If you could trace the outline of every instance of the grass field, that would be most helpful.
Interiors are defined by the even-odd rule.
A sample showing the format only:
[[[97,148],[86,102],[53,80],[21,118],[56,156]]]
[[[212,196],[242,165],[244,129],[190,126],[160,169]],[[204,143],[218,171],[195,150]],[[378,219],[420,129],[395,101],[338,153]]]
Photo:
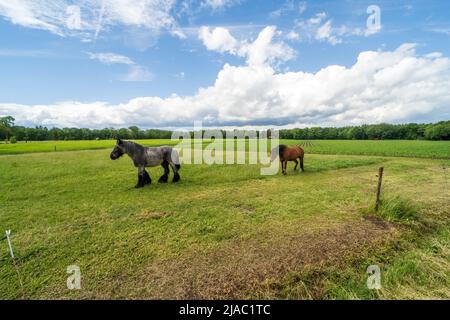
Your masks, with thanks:
[[[260,176],[259,165],[182,165],[180,184],[153,184],[142,189],[133,189],[137,175],[128,158],[110,162],[109,153],[114,141],[92,141],[88,142],[58,142],[56,150],[65,152],[39,153],[52,150],[54,142],[7,145],[0,145],[0,154],[26,153],[0,156],[0,230],[12,229],[12,241],[16,256],[15,263],[9,255],[5,238],[0,243],[0,299],[91,298],[264,298],[287,299],[309,298],[379,299],[450,298],[450,142],[404,141],[316,141],[307,150],[304,173],[294,172],[290,163],[287,176]],[[373,211],[377,169],[385,166],[382,209],[376,215]],[[70,291],[66,287],[67,266],[74,264],[81,268],[82,289]],[[382,273],[382,290],[368,290],[366,268],[373,264],[379,265]],[[161,168],[150,168],[149,172],[155,182],[161,174]],[[168,144],[166,141],[144,141],[146,145]]]
[[[378,141],[370,140],[318,140],[308,141],[282,140],[279,142],[287,145],[298,144],[302,145],[308,153],[319,154],[336,154],[390,156],[431,158],[450,159],[450,141],[425,141],[403,140],[382,140]],[[41,152],[70,151],[112,148],[115,144],[115,140],[100,140],[98,141],[52,141],[34,142],[11,144],[0,144],[0,155],[11,154],[17,154]],[[179,142],[168,139],[153,140],[136,140],[141,144],[148,146],[171,145],[175,145]],[[204,146],[210,143],[209,141],[203,141]]]

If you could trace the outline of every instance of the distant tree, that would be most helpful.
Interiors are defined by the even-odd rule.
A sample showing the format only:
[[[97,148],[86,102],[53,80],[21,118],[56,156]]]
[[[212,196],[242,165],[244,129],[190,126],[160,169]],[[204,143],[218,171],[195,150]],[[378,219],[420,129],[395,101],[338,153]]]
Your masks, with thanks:
[[[15,119],[11,116],[6,116],[4,117],[0,117],[0,138],[5,139],[7,142],[13,131],[12,130],[13,125],[14,127],[14,123]]]
[[[425,138],[429,140],[450,140],[450,121],[446,122],[441,122],[437,124],[433,125],[429,127],[425,130]]]

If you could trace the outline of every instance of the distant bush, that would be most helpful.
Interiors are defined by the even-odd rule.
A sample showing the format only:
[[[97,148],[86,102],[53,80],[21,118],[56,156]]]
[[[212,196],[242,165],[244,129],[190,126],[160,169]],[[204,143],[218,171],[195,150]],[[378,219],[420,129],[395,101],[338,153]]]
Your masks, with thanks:
[[[17,140],[15,136],[14,136],[10,138],[10,143],[13,144],[17,143]]]

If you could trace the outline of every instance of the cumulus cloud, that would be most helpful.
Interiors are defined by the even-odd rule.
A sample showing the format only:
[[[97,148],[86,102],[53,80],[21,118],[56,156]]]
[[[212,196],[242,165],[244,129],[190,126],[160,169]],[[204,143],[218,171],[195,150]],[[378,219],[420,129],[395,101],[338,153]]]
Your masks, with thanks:
[[[20,124],[32,125],[94,127],[138,125],[144,127],[183,127],[192,126],[194,120],[203,120],[204,124],[210,126],[283,126],[360,124],[365,123],[435,120],[450,117],[450,59],[435,53],[426,55],[417,55],[414,44],[405,44],[393,51],[371,51],[361,52],[351,67],[331,65],[315,73],[297,72],[277,73],[269,64],[249,64],[241,66],[233,66],[226,64],[218,74],[214,84],[205,88],[200,88],[195,95],[183,97],[174,95],[167,98],[153,97],[139,97],[122,104],[111,104],[104,102],[84,103],[69,101],[47,105],[32,105],[0,104],[0,115],[13,115]]]
[[[248,66],[262,66],[266,64],[272,64],[289,60],[295,56],[295,51],[283,42],[281,41],[274,41],[277,35],[279,35],[275,26],[268,26],[262,30],[254,41],[244,40],[239,42],[231,35],[227,29],[221,27],[217,27],[211,32],[208,27],[201,27],[199,33],[199,37],[203,42],[207,49],[224,53],[226,52],[230,54],[246,58]]]
[[[217,52],[225,53],[223,52],[235,53],[238,43],[237,41],[230,33],[226,28],[218,27],[215,28],[211,31],[209,27],[204,26],[199,29],[199,39],[201,39],[208,50],[219,51]]]

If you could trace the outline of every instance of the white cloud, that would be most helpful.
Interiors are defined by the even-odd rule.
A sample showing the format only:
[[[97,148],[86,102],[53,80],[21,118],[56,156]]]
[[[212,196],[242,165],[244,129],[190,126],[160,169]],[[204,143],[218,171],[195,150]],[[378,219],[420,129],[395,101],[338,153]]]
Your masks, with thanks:
[[[303,14],[306,11],[307,7],[307,2],[305,1],[301,2],[300,2],[298,6],[298,8],[299,14]]]
[[[129,72],[120,79],[120,80],[130,82],[142,82],[151,81],[153,78],[153,74],[147,70],[147,69],[142,66],[138,65],[132,65],[130,68]]]
[[[354,65],[350,67],[331,65],[315,73],[299,72],[276,73],[271,66],[258,64],[239,66],[225,65],[218,74],[214,84],[205,88],[200,88],[195,95],[183,97],[175,95],[167,98],[153,97],[139,97],[122,104],[109,104],[105,102],[83,103],[70,101],[46,105],[32,105],[0,104],[0,115],[13,115],[20,124],[32,125],[94,127],[139,125],[145,127],[156,127],[191,126],[194,120],[203,120],[206,126],[237,126],[244,125],[265,126],[340,125],[385,122],[432,121],[450,118],[450,59],[434,53],[430,55],[417,55],[414,44],[406,44],[393,51],[368,51],[360,53]]]
[[[290,40],[298,40],[300,39],[300,35],[296,32],[295,31],[291,31],[286,34],[286,38]]]
[[[327,13],[323,12],[320,12],[308,19],[297,21],[295,28],[291,31],[303,36],[298,38],[321,41],[325,41],[333,45],[344,43],[345,38],[353,36],[362,36],[367,37],[379,33],[381,29],[381,26],[377,27],[367,28],[351,27],[344,25],[335,28],[333,25],[332,19],[329,19]]]
[[[153,74],[144,67],[135,63],[132,59],[126,56],[121,55],[112,53],[88,53],[89,57],[93,60],[97,60],[104,64],[108,65],[119,64],[128,65],[129,69],[128,73],[121,77],[120,80],[130,82],[136,82],[151,81],[153,78]]]
[[[238,44],[237,40],[233,37],[227,29],[221,27],[217,27],[212,31],[210,31],[209,27],[204,26],[199,29],[199,39],[201,40],[208,50],[217,51],[222,53],[227,52],[234,53]]]
[[[450,36],[450,28],[445,28],[445,27],[443,28],[435,28],[429,29],[427,30],[435,33],[438,33],[448,35]]]
[[[277,18],[282,16],[288,13],[292,13],[293,12],[298,14],[302,14],[306,11],[307,7],[307,3],[305,2],[301,2],[297,4],[295,0],[286,0],[280,8],[271,12],[269,17]]]
[[[135,64],[134,61],[129,58],[129,57],[112,53],[88,53],[90,59],[97,60],[101,62],[102,63],[110,65],[111,64],[122,64],[131,65]]]
[[[247,40],[239,42],[231,35],[227,29],[221,27],[217,27],[211,32],[208,27],[201,27],[199,33],[199,37],[203,42],[207,49],[223,53],[227,52],[228,53],[246,58],[249,66],[259,66],[290,60],[295,56],[295,51],[282,41],[276,42],[273,41],[278,34],[275,26],[268,26],[262,30],[254,41],[249,41]]]
[[[213,9],[218,9],[226,7],[233,5],[239,1],[237,0],[204,0],[202,3],[203,6],[212,8]]]
[[[175,0],[79,0],[72,1],[66,0],[0,0],[0,16],[4,17],[13,23],[26,27],[45,30],[61,36],[78,36],[85,40],[91,40],[97,37],[99,31],[118,25],[143,28],[157,33],[164,29],[170,30],[176,27],[176,23],[171,14]],[[67,10],[78,5],[80,14],[80,24],[78,28],[73,27],[72,15],[76,14],[77,10]]]
[[[317,29],[315,37],[318,40],[325,40],[334,45],[342,42],[342,40],[333,35],[332,25],[331,20],[328,20],[328,21]]]
[[[283,42],[282,41],[276,42],[273,41],[277,34],[275,26],[268,26],[261,31],[255,41],[242,46],[239,50],[240,55],[246,56],[248,65],[253,66],[262,66],[266,64],[274,64],[274,63],[287,61],[295,57],[295,51]]]

